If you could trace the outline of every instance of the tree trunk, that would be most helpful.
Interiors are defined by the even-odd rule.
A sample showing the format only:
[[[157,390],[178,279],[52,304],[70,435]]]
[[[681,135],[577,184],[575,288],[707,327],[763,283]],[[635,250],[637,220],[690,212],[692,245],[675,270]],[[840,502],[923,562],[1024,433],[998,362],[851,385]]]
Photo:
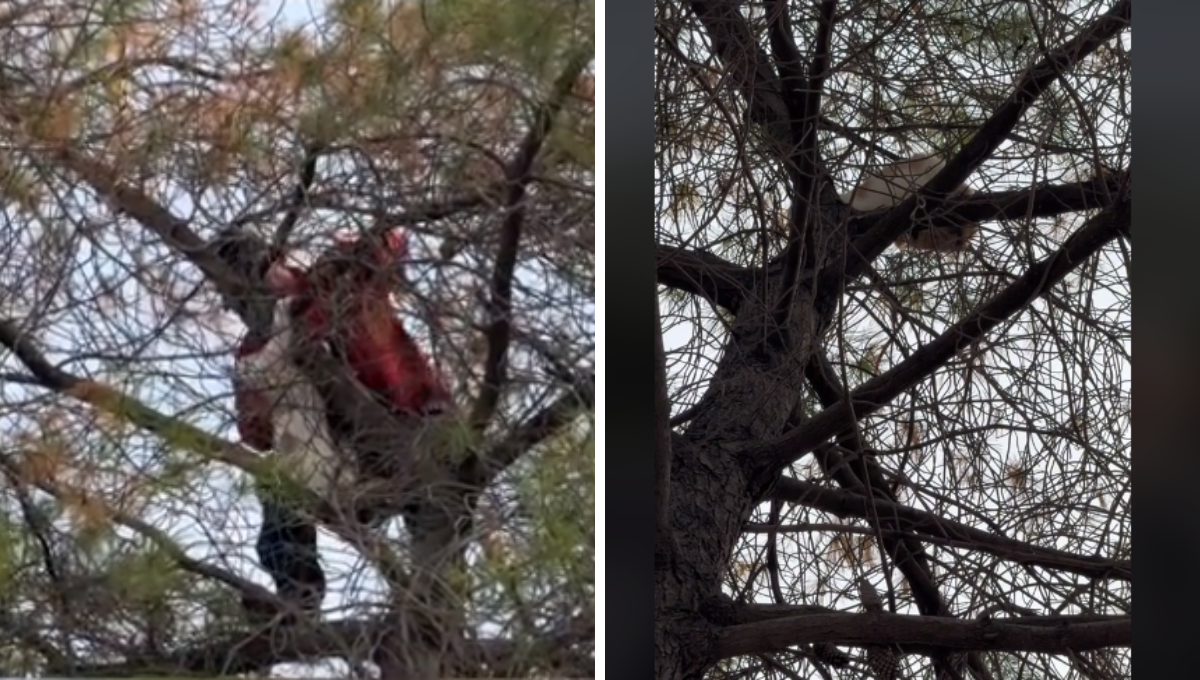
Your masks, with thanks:
[[[444,677],[460,677],[471,663],[466,653],[465,594],[462,587],[465,564],[464,554],[466,539],[470,532],[472,497],[460,488],[450,487],[421,501],[416,512],[406,515],[405,522],[410,537],[411,577],[405,588],[395,588],[384,641],[374,655],[381,672],[381,680],[434,680]]]
[[[762,462],[745,458],[732,443],[764,440],[782,433],[801,396],[803,373],[818,327],[811,295],[805,287],[798,290],[781,344],[770,330],[775,326],[772,305],[782,287],[778,274],[761,291],[750,291],[740,305],[719,365],[686,433],[673,436],[671,480],[671,545],[663,547],[664,561],[656,566],[656,604],[655,677],[659,680],[699,680],[716,660],[711,655],[713,637],[718,627],[732,623],[728,597],[721,594],[721,585],[744,524],[779,472],[768,469]]]

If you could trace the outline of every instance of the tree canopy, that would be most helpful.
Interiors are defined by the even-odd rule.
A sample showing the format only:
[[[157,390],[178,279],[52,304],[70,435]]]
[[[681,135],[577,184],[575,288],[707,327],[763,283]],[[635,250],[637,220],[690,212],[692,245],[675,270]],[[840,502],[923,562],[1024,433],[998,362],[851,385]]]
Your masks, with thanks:
[[[0,468],[0,675],[264,674],[283,664],[337,663],[342,673],[426,678],[460,675],[594,674],[594,160],[593,4],[546,2],[332,0],[318,5],[240,0],[124,0],[102,4],[18,0],[0,5],[0,417],[6,434]],[[258,507],[250,486],[271,471],[232,429],[231,352],[246,329],[268,323],[272,303],[261,280],[266,253],[319,254],[336,230],[376,231],[405,228],[413,244],[399,314],[451,381],[462,418],[462,456],[439,463],[458,488],[428,529],[437,544],[414,547],[411,526],[398,520],[377,531],[325,521],[320,540],[331,589],[320,621],[300,626],[251,620],[239,602],[276,602],[252,548]],[[431,567],[431,550],[454,555]]]
[[[657,0],[655,29],[656,249],[660,335],[656,389],[656,677],[855,678],[1114,678],[1130,676],[1131,47],[1129,2],[838,1],[753,3]],[[892,207],[864,212],[847,205],[852,189],[890,163],[932,155],[946,161],[928,182]],[[979,228],[960,253],[893,247],[939,228],[960,234]]]

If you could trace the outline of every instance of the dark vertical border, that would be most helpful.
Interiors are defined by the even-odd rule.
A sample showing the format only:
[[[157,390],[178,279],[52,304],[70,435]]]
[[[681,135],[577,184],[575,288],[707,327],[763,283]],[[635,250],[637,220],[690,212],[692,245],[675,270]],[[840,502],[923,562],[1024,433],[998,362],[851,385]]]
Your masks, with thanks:
[[[1138,605],[1136,669],[1140,678],[1171,677],[1193,664],[1198,643],[1195,625],[1178,625],[1200,610],[1197,579],[1200,564],[1200,438],[1196,429],[1200,421],[1200,248],[1196,214],[1200,204],[1196,166],[1200,148],[1196,131],[1200,121],[1200,82],[1196,75],[1196,26],[1200,24],[1200,4],[1179,1],[1139,4],[1135,31],[1138,43],[1136,97],[1140,179],[1134,226],[1139,242],[1137,327],[1139,331],[1133,384],[1139,412],[1135,430],[1139,537],[1137,597]]]
[[[653,295],[655,288],[653,245],[653,5],[645,0],[618,0],[605,3],[605,75],[605,217],[603,227],[605,250],[605,362],[613,371],[605,371],[605,450],[606,494],[605,661],[606,677],[636,679],[653,674],[653,498],[654,476],[653,437]]]

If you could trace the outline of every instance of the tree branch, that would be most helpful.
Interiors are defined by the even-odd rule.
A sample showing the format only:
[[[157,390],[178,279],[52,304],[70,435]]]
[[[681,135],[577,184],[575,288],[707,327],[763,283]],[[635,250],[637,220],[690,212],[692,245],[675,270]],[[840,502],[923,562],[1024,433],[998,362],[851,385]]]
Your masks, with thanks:
[[[1031,624],[1024,619],[963,620],[946,617],[909,616],[883,613],[863,614],[834,613],[805,615],[731,626],[719,632],[713,650],[714,658],[721,659],[744,655],[777,652],[796,645],[824,642],[848,646],[899,645],[904,653],[935,655],[961,650],[1027,652],[1058,654],[1111,647],[1131,647],[1132,625],[1130,616],[1110,617],[1100,622],[1090,615],[1077,622],[1066,616],[1054,626]]]
[[[388,632],[386,623],[378,619],[359,618],[317,623],[300,627],[280,627],[264,630],[231,632],[205,643],[167,653],[130,656],[122,663],[71,665],[65,660],[49,664],[45,674],[58,677],[111,678],[192,675],[210,677],[258,673],[278,664],[333,658],[351,659],[369,657],[371,650],[379,646]],[[565,649],[579,642],[579,636],[573,632],[548,634],[531,646],[484,638],[471,643],[464,656],[478,661],[480,665],[501,674],[510,667],[516,670],[529,663],[530,658],[555,658]]]
[[[801,89],[806,83],[805,73],[801,66],[802,57],[794,40],[787,0],[768,0],[765,5],[768,21],[768,36],[775,68],[779,75],[779,91],[787,111],[791,130],[790,140],[794,149],[801,145],[808,127],[806,117],[806,97],[812,95],[811,91],[806,91],[801,96]],[[816,149],[814,143],[809,150]],[[798,159],[795,155],[792,160]]]
[[[788,109],[782,97],[782,89],[771,65],[769,57],[754,38],[736,3],[725,0],[693,0],[689,6],[706,30],[716,54],[725,65],[728,80],[746,99],[748,118],[765,129],[781,148],[791,148],[786,143],[790,136],[776,133],[790,130]]]
[[[207,459],[226,463],[252,473],[265,471],[264,463],[257,454],[212,435],[194,426],[156,411],[138,400],[100,383],[75,376],[51,364],[33,344],[30,337],[20,332],[15,324],[7,320],[0,320],[0,343],[8,348],[29,369],[40,385],[55,392],[75,398],[113,416],[124,419],[172,444],[193,452]]]
[[[979,129],[978,133],[921,189],[890,210],[874,228],[854,242],[851,251],[860,254],[847,263],[847,276],[853,278],[858,276],[878,255],[912,226],[912,214],[917,205],[932,199],[940,201],[961,184],[1003,143],[1024,113],[1049,87],[1070,69],[1130,24],[1131,0],[1120,0],[1115,6],[1082,31],[1080,35],[1058,49],[1048,53],[1023,75],[1012,94]]]
[[[375,218],[387,227],[408,227],[449,217],[465,212],[494,207],[497,197],[503,195],[502,184],[471,190],[446,198],[404,207],[403,211],[391,212],[377,208],[352,204],[343,191],[311,191],[306,195],[305,204],[312,209],[322,209]],[[291,203],[290,199],[267,208],[243,214],[230,223],[230,228],[236,230],[270,219],[282,212],[286,214],[290,209]]]
[[[759,456],[780,470],[811,451],[820,443],[852,426],[855,421],[873,413],[919,381],[929,376],[963,349],[983,338],[988,332],[1048,291],[1125,229],[1131,222],[1131,184],[1127,184],[1124,195],[1117,203],[1088,221],[1086,225],[1069,237],[1060,250],[1032,266],[1006,289],[981,306],[974,312],[885,373],[868,381],[852,392],[849,399],[823,411],[775,441],[761,446],[754,445],[748,454]]]
[[[97,504],[111,521],[143,536],[161,550],[181,569],[199,576],[217,581],[234,588],[245,598],[256,600],[276,611],[284,611],[288,605],[266,589],[233,573],[193,558],[162,531],[137,518],[112,507],[108,503],[85,490],[76,488],[70,490],[69,495],[85,497]],[[34,478],[22,472],[20,465],[5,455],[0,457],[0,464],[12,478],[21,480],[25,484],[31,484],[61,502],[66,493],[61,485],[48,479]]]
[[[809,221],[814,212],[811,208],[817,204],[817,178],[822,166],[817,145],[821,96],[825,76],[830,66],[831,44],[836,0],[823,0],[820,5],[816,41],[802,100],[798,101],[785,82],[790,79],[800,82],[799,55],[792,40],[790,23],[784,0],[772,0],[776,15],[771,24],[770,35],[784,83],[783,95],[791,117],[791,129],[795,150],[787,164],[792,187],[789,242],[783,255],[784,275],[781,295],[773,312],[778,333],[787,328],[799,277],[802,250],[806,250],[812,259],[816,242],[809,233]],[[782,59],[795,59],[795,68],[786,68]]]
[[[493,269],[488,307],[490,322],[484,333],[487,344],[484,366],[483,386],[471,412],[471,424],[481,432],[494,415],[507,375],[507,356],[511,333],[512,284],[525,215],[525,197],[534,162],[552,128],[554,120],[565,103],[578,77],[591,58],[588,53],[578,52],[572,56],[554,84],[549,100],[539,108],[535,122],[524,139],[515,158],[508,165],[505,173],[508,184],[505,201],[507,214],[501,227],[499,244]]]
[[[186,221],[176,217],[139,189],[119,183],[120,174],[66,145],[57,145],[51,148],[51,156],[63,166],[78,176],[102,197],[119,210],[128,214],[161,238],[163,242],[198,267],[216,287],[228,305],[245,319],[245,300],[270,296],[261,282],[244,279],[217,252],[215,247],[193,232]]]
[[[771,491],[770,498],[798,504],[843,518],[851,517],[869,520],[877,515],[896,520],[895,530],[882,530],[887,533],[953,545],[989,554],[1017,564],[1047,568],[1097,579],[1113,579],[1132,582],[1132,560],[1114,560],[1077,554],[1055,549],[1042,547],[991,533],[921,510],[883,499],[869,499],[857,493],[833,489],[814,483],[783,476]]]
[[[485,471],[467,471],[459,475],[462,480],[477,486],[481,486],[504,470],[530,449],[551,437],[576,420],[581,412],[595,408],[594,376],[588,376],[586,380],[573,381],[566,386],[563,394],[518,426],[504,439],[484,454],[477,457]]]
[[[868,505],[868,520],[879,542],[907,580],[920,613],[927,616],[941,616],[950,613],[933,577],[932,565],[923,543],[910,535],[905,535],[895,517],[879,512],[879,505]],[[854,455],[842,455],[840,447],[822,446],[814,456],[822,469],[845,489],[869,497],[895,502],[897,498],[889,486],[877,461],[866,455],[868,449],[858,428],[850,428],[839,440],[839,444],[852,450]],[[806,377],[823,406],[827,409],[845,397],[846,390],[823,351],[817,350],[810,359],[805,371]],[[940,656],[933,661],[938,673],[961,679],[953,670],[945,657]],[[979,659],[970,659],[971,665],[980,666]]]
[[[9,348],[46,388],[79,400],[158,436],[170,445],[191,451],[209,460],[223,462],[239,468],[257,478],[267,478],[277,472],[274,466],[251,451],[223,440],[183,421],[160,413],[134,398],[98,382],[77,377],[50,364],[33,345],[29,337],[23,334],[10,321],[0,320],[0,344]],[[406,571],[386,543],[346,522],[328,503],[309,490],[300,488],[297,492],[299,502],[315,509],[314,514],[336,535],[359,549],[377,565],[389,583],[403,587],[408,581]],[[388,437],[390,442],[413,440],[412,425],[385,412],[384,424],[357,430],[356,437]],[[327,355],[308,352],[304,365],[323,364],[326,371],[334,369],[327,364],[337,364]],[[346,403],[350,395],[335,391],[334,398]],[[334,390],[353,388],[339,381]],[[368,398],[379,410],[384,408]]]
[[[1112,203],[1112,198],[1130,178],[1130,170],[1077,182],[998,192],[976,193],[968,197],[959,196],[947,198],[935,220],[959,224],[1030,218],[1042,218],[1100,208]],[[867,214],[850,222],[848,232],[851,239],[863,235],[885,218],[886,212]],[[932,219],[929,226],[936,226]]]
[[[747,288],[743,282],[754,270],[737,265],[706,251],[696,251],[672,246],[656,245],[656,274],[658,283],[666,287],[701,297],[736,314]]]
[[[273,251],[281,251],[289,239],[305,207],[309,205],[308,199],[309,191],[316,177],[316,164],[325,146],[320,143],[311,143],[306,145],[305,152],[298,181],[288,202],[288,208],[273,237]]]

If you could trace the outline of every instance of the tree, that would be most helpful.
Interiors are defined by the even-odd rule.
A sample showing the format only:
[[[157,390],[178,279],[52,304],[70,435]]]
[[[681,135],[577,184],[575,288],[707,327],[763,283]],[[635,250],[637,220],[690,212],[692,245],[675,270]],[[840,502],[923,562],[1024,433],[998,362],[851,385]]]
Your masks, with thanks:
[[[656,389],[656,678],[663,680],[715,677],[865,677],[867,652],[897,654],[901,678],[1128,677],[1130,652],[1130,2],[1067,2],[733,2],[656,2],[656,250],[660,335]],[[893,208],[855,212],[838,196],[855,186],[866,168],[931,153],[944,154],[947,163],[922,189]],[[952,255],[889,247],[902,236],[982,224],[964,252]],[[858,600],[862,580],[881,593],[881,612]]]
[[[277,665],[335,660],[356,675],[376,669],[383,678],[593,673],[594,294],[592,5],[446,0],[428,3],[336,0],[312,14],[244,0],[65,4],[27,0],[0,7],[0,190],[5,200],[0,252],[0,413],[7,436],[0,461],[0,674],[264,674]],[[407,229],[414,249],[399,312],[452,381],[462,411],[452,456],[436,461],[418,511],[376,531],[322,516],[321,548],[331,588],[320,622],[283,624],[277,599],[254,559],[255,480],[280,472],[236,440],[231,413],[231,351],[245,331],[268,325],[273,304],[261,279],[268,254],[290,249],[312,258],[337,230],[376,230]],[[350,388],[342,412],[372,412],[380,406]]]

